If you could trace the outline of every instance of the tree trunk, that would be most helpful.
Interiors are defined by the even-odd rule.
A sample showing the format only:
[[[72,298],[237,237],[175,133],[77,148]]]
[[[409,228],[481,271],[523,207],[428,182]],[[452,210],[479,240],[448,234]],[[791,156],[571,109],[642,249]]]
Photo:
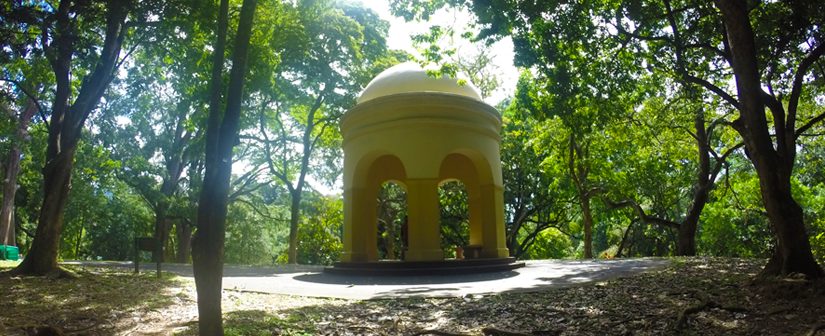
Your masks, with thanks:
[[[813,257],[807,233],[804,228],[802,208],[796,203],[790,192],[790,181],[787,182],[787,191],[782,189],[782,181],[772,181],[767,177],[767,183],[763,183],[761,174],[759,174],[763,200],[777,240],[777,245],[771,258],[762,273],[763,276],[784,275],[795,273],[801,273],[813,278],[823,278],[823,271]],[[768,171],[763,174],[770,174]]]
[[[689,215],[681,224],[678,229],[678,235],[676,256],[696,256],[696,243],[695,238],[698,227],[699,215],[691,216]],[[703,208],[707,201],[707,194],[703,196],[704,200],[701,204],[695,203],[692,205],[691,210],[695,207],[701,207]],[[696,193],[701,192],[697,190]]]
[[[159,246],[152,251],[152,258],[153,262],[164,262],[163,252],[165,249],[165,245],[168,239],[170,229],[167,222],[166,215],[166,209],[168,205],[162,202],[156,206],[155,214],[154,237]]]
[[[184,264],[189,263],[189,259],[190,255],[189,253],[191,246],[192,229],[187,220],[180,220],[177,225],[177,229],[176,231],[178,244],[176,254],[176,262]]]
[[[298,233],[300,217],[300,206],[302,195],[300,189],[297,189],[291,193],[290,222],[288,257],[288,264],[297,264]]]
[[[387,259],[394,260],[398,259],[395,253],[395,240],[397,233],[395,230],[395,219],[396,215],[393,210],[389,210],[389,215],[385,218],[387,219],[385,229],[386,227],[386,241],[385,245],[387,250],[387,255],[385,256]]]
[[[763,276],[786,275],[793,273],[801,273],[811,278],[822,278],[825,274],[813,257],[807,233],[804,226],[802,209],[793,198],[791,191],[791,178],[795,155],[795,147],[778,145],[775,147],[768,127],[756,55],[754,36],[749,19],[746,2],[741,0],[718,0],[716,3],[722,14],[730,46],[732,65],[740,104],[739,108],[742,124],[737,130],[742,137],[760,181],[761,196],[777,242],[774,254],[762,273]],[[777,135],[778,142],[787,141],[782,137]],[[784,124],[785,120],[774,120]]]
[[[75,241],[74,254],[74,259],[81,259],[80,256],[80,252],[84,230],[85,229],[81,226],[80,230]]]
[[[14,202],[17,186],[17,177],[19,170],[20,159],[21,151],[18,144],[15,143],[10,150],[7,162],[3,190],[3,196],[2,209],[0,209],[0,240],[0,245],[13,245],[14,237],[13,222]]]
[[[593,259],[592,242],[592,238],[593,222],[592,213],[590,205],[590,197],[584,194],[580,194],[580,202],[582,211],[584,232],[584,258],[589,259]]]
[[[332,90],[332,85],[327,85],[316,99],[307,116],[302,142],[303,149],[299,176],[295,188],[290,190],[292,200],[291,203],[291,211],[288,254],[288,264],[297,264],[297,254],[298,242],[297,238],[298,234],[300,217],[300,204],[302,196],[302,191],[304,186],[310,160],[310,156],[313,150],[314,142],[322,135],[320,134],[313,138],[313,132],[315,125],[315,114],[321,107],[326,93]],[[288,174],[282,174],[282,178],[283,182],[288,184],[292,182],[285,179]]]
[[[30,275],[45,275],[54,273],[59,271],[57,263],[58,248],[62,229],[64,211],[68,198],[68,193],[70,189],[71,175],[75,146],[66,149],[48,162],[44,168],[44,195],[35,236],[28,254],[20,265],[15,269],[15,273]]]
[[[680,224],[678,228],[677,255],[682,256],[696,256],[696,245],[695,238],[700,217],[703,210],[708,201],[711,188],[713,187],[715,174],[711,175],[710,152],[708,136],[705,126],[704,110],[698,107],[694,116],[694,123],[695,137],[699,159],[696,184],[694,187],[692,203],[685,218]],[[693,93],[693,89],[689,87],[690,93]]]
[[[593,258],[592,245],[592,233],[593,221],[590,201],[591,197],[590,190],[585,190],[588,188],[587,182],[589,170],[582,161],[582,158],[586,156],[587,149],[580,146],[576,143],[575,135],[571,133],[569,138],[568,159],[568,169],[577,191],[582,214],[584,237],[584,258],[589,259]]]
[[[218,26],[217,39],[213,55],[213,70],[210,82],[210,110],[206,134],[206,168],[198,207],[197,228],[192,244],[193,267],[198,297],[199,335],[223,335],[221,300],[225,231],[228,196],[232,164],[232,151],[238,136],[240,114],[249,43],[256,4],[256,0],[244,0],[241,9],[235,41],[231,72],[227,89],[225,111],[221,113],[222,74],[228,21],[228,0],[221,0],[218,16]]]
[[[614,257],[617,258],[621,258],[623,255],[624,249],[626,245],[628,237],[633,225],[635,222],[635,220],[630,223],[624,232],[616,253]]]
[[[14,215],[14,203],[17,187],[17,179],[20,168],[21,150],[21,144],[25,141],[28,134],[28,126],[37,109],[36,104],[29,99],[18,121],[15,140],[14,138],[6,163],[6,172],[3,187],[3,200],[0,208],[0,244],[5,245],[16,245],[16,240],[14,236],[13,213]]]

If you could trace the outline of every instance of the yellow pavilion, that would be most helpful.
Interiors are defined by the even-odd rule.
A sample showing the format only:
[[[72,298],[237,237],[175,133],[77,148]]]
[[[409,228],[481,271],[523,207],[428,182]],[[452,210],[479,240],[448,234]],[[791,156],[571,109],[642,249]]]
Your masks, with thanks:
[[[357,105],[342,117],[340,125],[343,138],[344,162],[344,251],[341,264],[377,262],[377,197],[382,184],[388,181],[399,183],[407,191],[408,241],[405,262],[428,262],[444,260],[440,232],[439,185],[452,180],[460,180],[466,188],[469,205],[469,244],[474,248],[478,259],[510,259],[505,240],[503,189],[500,155],[500,139],[501,117],[497,110],[483,101],[477,89],[470,82],[446,77],[436,78],[429,75],[415,63],[402,63],[384,71],[370,82],[357,100]]]

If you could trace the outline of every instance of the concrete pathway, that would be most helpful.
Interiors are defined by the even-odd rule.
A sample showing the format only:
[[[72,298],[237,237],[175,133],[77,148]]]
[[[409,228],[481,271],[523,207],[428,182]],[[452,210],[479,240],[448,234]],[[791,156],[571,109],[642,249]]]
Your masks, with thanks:
[[[364,300],[369,299],[387,299],[401,297],[460,297],[470,295],[485,295],[509,292],[534,291],[548,288],[568,286],[600,281],[662,268],[669,264],[669,260],[658,258],[603,260],[552,260],[526,261],[526,267],[504,272],[440,276],[350,276],[324,273],[322,266],[296,265],[287,265],[272,267],[250,267],[225,265],[223,284],[225,290],[233,290],[317,297],[325,297]],[[133,268],[132,262],[65,262],[64,264],[92,267],[114,267]],[[192,277],[191,265],[181,264],[163,264],[161,269],[186,277]],[[143,270],[149,272],[154,270],[155,264],[141,264]]]

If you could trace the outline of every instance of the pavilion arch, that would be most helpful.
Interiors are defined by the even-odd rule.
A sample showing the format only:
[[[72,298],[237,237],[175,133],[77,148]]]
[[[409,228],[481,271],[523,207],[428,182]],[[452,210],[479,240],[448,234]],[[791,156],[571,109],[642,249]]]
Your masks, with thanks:
[[[504,242],[499,232],[504,230],[503,215],[503,209],[499,209],[496,202],[503,202],[502,189],[494,179],[489,161],[481,154],[472,150],[462,150],[446,155],[442,161],[439,171],[439,179],[443,181],[454,179],[461,181],[464,185],[468,198],[469,223],[470,233],[469,244],[481,248],[481,257],[500,257],[502,246]]]
[[[376,202],[381,185],[385,182],[392,181],[397,183],[406,189],[406,185],[404,182],[407,178],[405,167],[397,156],[389,154],[374,154],[362,157],[354,172],[355,180],[362,182],[345,192],[345,196],[352,200],[349,205],[351,216],[349,225],[345,225],[344,234],[344,243],[351,248],[345,252],[345,258],[350,258],[355,261],[378,261],[377,240],[376,242],[378,220],[376,208]]]

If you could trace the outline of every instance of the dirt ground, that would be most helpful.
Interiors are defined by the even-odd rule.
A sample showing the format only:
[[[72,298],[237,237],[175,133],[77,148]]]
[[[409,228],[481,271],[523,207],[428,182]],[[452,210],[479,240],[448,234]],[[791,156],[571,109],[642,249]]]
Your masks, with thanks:
[[[825,335],[825,281],[813,282],[794,277],[753,284],[752,279],[764,264],[765,260],[718,258],[678,258],[662,270],[571,287],[547,289],[535,292],[452,298],[418,298],[364,301],[302,297],[227,290],[223,299],[226,335],[673,335]],[[75,269],[79,279],[57,279],[0,276],[0,303],[0,335],[29,335],[46,328],[58,329],[67,335],[195,335],[197,316],[195,288],[191,281],[169,274],[158,280],[151,274],[134,275],[128,272],[105,269]]]

